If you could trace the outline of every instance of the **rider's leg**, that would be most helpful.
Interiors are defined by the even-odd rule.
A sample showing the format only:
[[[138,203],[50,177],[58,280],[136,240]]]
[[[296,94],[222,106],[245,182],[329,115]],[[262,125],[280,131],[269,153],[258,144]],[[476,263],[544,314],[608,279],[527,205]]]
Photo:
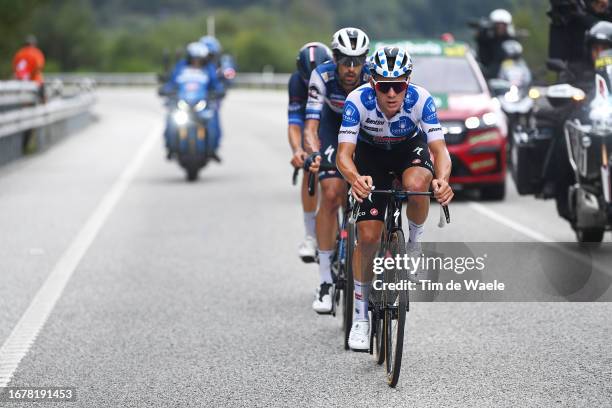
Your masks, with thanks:
[[[315,220],[316,216],[318,193],[317,182],[315,179],[315,194],[312,196],[309,195],[308,190],[308,176],[305,172],[302,180],[301,197],[302,205],[304,216],[304,221],[306,236],[315,238],[316,234]]]
[[[342,178],[333,177],[321,180],[320,203],[316,218],[316,231],[318,243],[319,255],[319,272],[321,283],[332,283],[331,268],[331,259],[333,254],[338,225],[338,210],[342,204],[346,193],[346,184]]]
[[[383,222],[376,220],[368,220],[357,223],[358,237],[358,242],[354,252],[352,261],[355,285],[354,296],[354,320],[368,320],[368,300],[373,274],[372,269],[373,259],[379,247],[383,226]]]
[[[421,242],[424,230],[424,226],[429,210],[430,198],[426,196],[412,196],[408,203],[406,212],[409,223],[409,243],[414,244]],[[417,192],[427,192],[429,190],[433,176],[430,170],[422,167],[410,167],[403,172],[402,177],[402,185],[405,190]]]

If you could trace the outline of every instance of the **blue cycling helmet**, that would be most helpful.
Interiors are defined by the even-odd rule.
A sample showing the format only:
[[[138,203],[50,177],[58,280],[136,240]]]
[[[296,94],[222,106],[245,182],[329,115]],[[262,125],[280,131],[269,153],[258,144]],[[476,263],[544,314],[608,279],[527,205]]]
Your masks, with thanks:
[[[413,69],[413,63],[408,51],[403,48],[397,47],[379,47],[370,58],[369,67],[371,75],[378,75],[387,78],[397,78],[405,75],[410,76]]]
[[[210,54],[215,55],[219,55],[222,51],[222,47],[220,43],[215,37],[207,35],[208,36],[205,36],[201,37],[199,41],[203,44],[209,48]]]
[[[210,55],[208,47],[199,42],[193,42],[188,44],[186,48],[186,59],[189,64],[193,63],[194,61],[198,60],[202,63],[206,62]]]
[[[308,81],[314,68],[326,61],[332,60],[333,57],[330,49],[325,45],[319,42],[311,42],[304,45],[300,50],[296,59],[296,64],[300,75],[304,81]]]

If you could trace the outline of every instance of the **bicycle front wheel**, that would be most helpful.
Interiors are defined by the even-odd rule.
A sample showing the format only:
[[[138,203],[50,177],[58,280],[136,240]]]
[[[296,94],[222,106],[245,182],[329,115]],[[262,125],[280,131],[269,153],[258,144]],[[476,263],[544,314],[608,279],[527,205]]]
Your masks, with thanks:
[[[353,318],[354,300],[354,278],[352,266],[353,262],[352,262],[354,250],[356,243],[356,228],[354,220],[347,223],[347,229],[348,231],[346,245],[345,279],[344,286],[344,305],[343,309],[344,345],[345,350],[350,350],[348,343]]]
[[[387,380],[390,387],[396,387],[400,373],[403,351],[404,331],[408,298],[408,291],[401,287],[407,283],[408,275],[407,270],[403,268],[396,268],[394,269],[386,270],[384,274],[384,281],[386,284],[384,292],[384,320],[383,325],[385,358],[386,362]],[[400,230],[396,230],[389,236],[388,245],[388,250],[393,258],[397,256],[403,257],[406,253],[406,245],[403,232]],[[391,284],[396,284],[394,288]]]

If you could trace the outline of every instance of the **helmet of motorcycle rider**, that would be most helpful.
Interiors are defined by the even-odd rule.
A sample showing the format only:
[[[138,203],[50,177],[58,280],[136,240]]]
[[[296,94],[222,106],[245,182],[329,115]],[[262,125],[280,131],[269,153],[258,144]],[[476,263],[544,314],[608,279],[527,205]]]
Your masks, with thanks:
[[[339,30],[333,34],[331,46],[336,63],[349,66],[362,65],[364,62],[369,50],[369,39],[365,32],[360,29],[351,27],[347,27]]]
[[[202,65],[208,59],[210,54],[209,49],[205,45],[200,42],[191,42],[186,48],[186,55],[187,63],[191,65],[199,64]]]
[[[333,56],[331,50],[325,45],[319,42],[311,42],[306,44],[300,49],[296,59],[297,70],[304,81],[308,81],[314,68],[326,61],[332,60]]]
[[[502,24],[511,25],[513,21],[513,19],[511,13],[504,9],[496,9],[491,12],[489,16],[490,21],[495,24]]]
[[[585,38],[587,51],[594,61],[602,51],[612,48],[612,22],[602,21],[593,26],[587,33]]]
[[[413,63],[410,55],[406,49],[399,47],[379,47],[370,58],[368,65],[370,73],[373,77],[377,76],[387,78],[398,78],[404,76],[409,78],[413,70]]]
[[[206,35],[206,36],[201,37],[199,41],[209,49],[209,53],[213,56],[219,55],[222,51],[222,47],[219,41],[213,36]]]

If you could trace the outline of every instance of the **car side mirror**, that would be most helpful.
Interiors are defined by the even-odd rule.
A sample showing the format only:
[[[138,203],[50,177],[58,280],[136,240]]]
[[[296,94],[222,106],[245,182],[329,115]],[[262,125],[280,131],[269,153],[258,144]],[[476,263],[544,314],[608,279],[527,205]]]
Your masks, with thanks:
[[[494,97],[502,96],[509,92],[511,88],[511,84],[508,80],[500,79],[495,78],[497,79],[492,79],[488,81],[488,85],[490,90]]]

